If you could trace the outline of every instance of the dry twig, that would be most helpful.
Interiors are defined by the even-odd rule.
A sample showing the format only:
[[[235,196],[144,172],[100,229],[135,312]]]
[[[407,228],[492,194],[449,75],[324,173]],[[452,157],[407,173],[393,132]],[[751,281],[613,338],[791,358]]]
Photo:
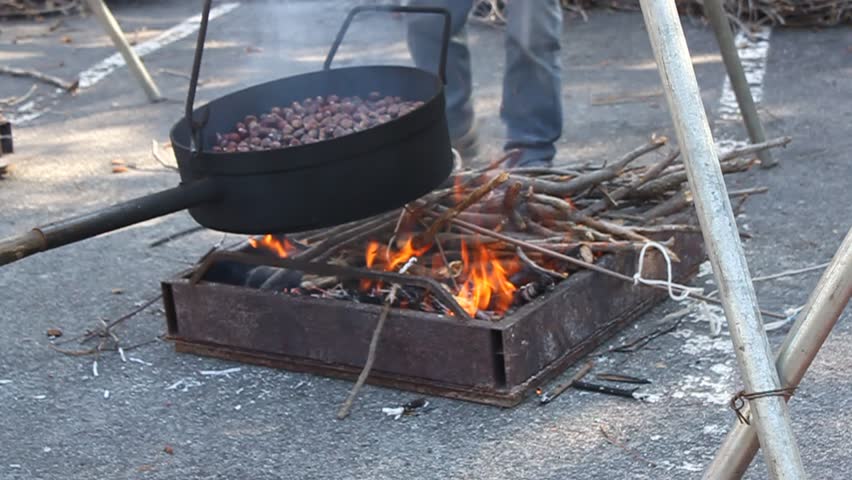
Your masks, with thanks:
[[[79,79],[69,82],[60,78],[29,69],[23,69],[5,66],[0,66],[0,74],[10,75],[16,77],[26,77],[30,78],[59,87],[68,92],[72,93],[76,91],[79,85]]]

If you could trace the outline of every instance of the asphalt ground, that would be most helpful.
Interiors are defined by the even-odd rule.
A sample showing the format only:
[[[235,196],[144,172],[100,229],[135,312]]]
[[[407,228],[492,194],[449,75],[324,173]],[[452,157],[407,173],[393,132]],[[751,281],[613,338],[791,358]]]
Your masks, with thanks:
[[[380,411],[416,397],[409,393],[365,387],[349,420],[337,421],[333,415],[351,386],[346,382],[177,354],[169,343],[156,340],[165,330],[162,309],[151,307],[117,331],[125,345],[146,344],[126,353],[139,361],[122,362],[117,353],[101,354],[95,377],[92,357],[66,356],[48,347],[47,328],[61,328],[67,339],[121,316],[158,293],[159,281],[180,270],[224,237],[207,231],[152,249],[149,242],[194,225],[187,213],[178,213],[27,259],[0,270],[0,479],[108,478],[471,479],[697,478],[735,418],[725,401],[740,388],[729,336],[712,337],[707,323],[694,314],[675,333],[659,338],[641,352],[599,356],[598,368],[652,379],[647,403],[571,391],[544,408],[529,400],[512,411],[432,397],[429,412],[395,421]],[[843,27],[824,30],[775,29],[771,35],[760,112],[770,136],[791,135],[794,142],[775,154],[782,166],[734,176],[729,187],[768,186],[769,194],[752,197],[738,221],[754,236],[744,244],[754,276],[827,262],[852,223],[850,132],[852,124],[852,30]],[[72,97],[40,85],[29,107],[15,116],[40,115],[15,127],[14,172],[0,183],[0,238],[34,226],[176,185],[177,178],[150,158],[151,139],[166,142],[169,128],[182,114],[187,79],[168,72],[188,72],[195,40],[191,35],[146,55],[145,62],[169,102],[150,105],[125,67]],[[655,67],[640,13],[593,11],[588,22],[566,19],[563,44],[565,125],[558,161],[564,163],[615,158],[656,133],[674,137]],[[212,22],[198,99],[204,101],[263,80],[319,69],[335,30],[352,2],[247,2]],[[847,447],[852,440],[850,359],[847,353],[852,337],[847,311],[819,355],[790,407],[806,469],[812,478],[848,478],[852,473]],[[114,52],[93,18],[73,16],[51,31],[56,20],[0,22],[0,63],[72,78]],[[489,157],[502,143],[498,113],[503,52],[500,29],[472,25],[476,97]],[[683,22],[707,110],[717,133],[742,138],[742,128],[717,116],[724,74],[710,28],[691,18]],[[373,18],[355,28],[340,63],[407,61],[400,21]],[[115,13],[132,40],[143,42],[198,12],[193,2],[117,2]],[[781,312],[804,303],[819,274],[809,274],[756,284],[761,307]],[[652,311],[612,341],[614,345],[652,330],[683,306],[669,302]],[[1,77],[0,98],[21,95],[31,87],[31,80]],[[111,174],[113,159],[151,170]],[[604,98],[652,94],[615,105],[596,105]],[[766,478],[765,465],[758,459],[747,478]],[[202,375],[201,371],[241,368],[228,375]],[[786,327],[769,333],[773,344],[781,343]],[[696,282],[713,288],[708,274]]]

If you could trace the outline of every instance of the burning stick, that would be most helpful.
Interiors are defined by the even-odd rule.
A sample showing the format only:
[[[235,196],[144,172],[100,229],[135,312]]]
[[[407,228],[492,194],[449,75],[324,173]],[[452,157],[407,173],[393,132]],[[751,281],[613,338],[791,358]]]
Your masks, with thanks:
[[[349,229],[328,237],[322,242],[312,247],[298,255],[298,258],[305,260],[318,260],[326,258],[343,247],[378,234],[382,230],[389,227],[391,222],[395,220],[398,211],[394,211],[373,218],[373,219],[353,226]]]
[[[628,282],[633,283],[634,279],[631,277],[595,264],[583,261],[528,242],[517,239],[456,219],[450,221],[458,226],[492,238],[504,241],[527,249],[532,250],[569,263]],[[722,303],[719,300],[689,291],[688,297],[719,305]],[[764,316],[781,319],[787,319],[788,316],[778,313],[760,310],[761,314]],[[665,290],[668,288],[664,286],[646,285],[649,287]]]
[[[508,181],[509,175],[506,171],[502,173],[494,177],[487,183],[477,188],[456,206],[451,209],[446,211],[437,218],[422,237],[422,245],[426,245],[431,244],[436,234],[450,221],[471,205],[480,200],[498,186]]]
[[[516,252],[519,258],[528,266],[533,270],[543,275],[553,277],[559,279],[564,279],[568,277],[568,275],[563,273],[557,272],[546,268],[539,265],[530,259],[524,252],[522,248],[516,246]]]
[[[400,287],[399,284],[394,283],[391,288],[385,299],[383,308],[380,315],[373,333],[369,347],[367,359],[363,368],[358,378],[349,395],[340,408],[337,414],[337,418],[341,420],[346,418],[349,414],[354,401],[369,375],[375,360],[378,343],[384,324],[389,314],[390,309],[396,298],[397,293]],[[404,274],[417,261],[417,257],[411,257],[399,271]]]

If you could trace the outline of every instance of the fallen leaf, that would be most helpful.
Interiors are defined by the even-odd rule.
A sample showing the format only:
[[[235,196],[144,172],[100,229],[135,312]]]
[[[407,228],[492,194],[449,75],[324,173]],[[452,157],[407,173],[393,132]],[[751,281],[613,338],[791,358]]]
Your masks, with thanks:
[[[112,169],[112,173],[117,174],[125,173],[129,171],[128,167],[122,166],[114,166]]]
[[[49,328],[46,332],[48,336],[53,337],[61,337],[63,334],[62,330],[58,328]]]
[[[163,450],[166,454],[173,455],[174,453],[174,449],[170,445],[166,445]]]
[[[586,245],[582,245],[579,252],[581,257],[585,262],[590,263],[594,263],[595,258],[591,248]]]

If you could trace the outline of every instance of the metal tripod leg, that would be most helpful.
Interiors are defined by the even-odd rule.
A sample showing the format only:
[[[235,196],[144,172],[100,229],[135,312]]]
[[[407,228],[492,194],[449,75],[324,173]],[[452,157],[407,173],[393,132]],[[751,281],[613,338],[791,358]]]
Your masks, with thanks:
[[[808,368],[836,323],[852,295],[852,228],[850,228],[842,244],[812,293],[805,308],[798,316],[777,355],[776,365],[783,384],[792,387],[798,386]],[[705,479],[739,479],[746,471],[759,447],[758,439],[754,428],[738,422],[731,429],[704,476]],[[744,409],[743,414],[749,416],[748,410]]]
[[[107,6],[105,5],[103,0],[87,0],[87,5],[99,19],[124,59],[128,67],[143,87],[150,101],[155,102],[162,100],[162,97],[156,85],[139,57],[129,44],[116,20]]]
[[[704,12],[713,27],[725,67],[750,139],[752,143],[761,143],[766,140],[764,130],[757,111],[736,47],[733,34],[721,0],[704,0]],[[773,157],[768,149],[758,153],[762,168],[769,168],[778,164]]]
[[[704,238],[730,328],[733,343],[746,391],[759,392],[779,389],[780,383],[758,308],[757,301],[712,137],[674,0],[639,0],[681,149]],[[771,477],[784,480],[805,478],[800,456],[790,423],[786,402],[780,396],[768,396],[752,400],[751,405],[759,438]]]

